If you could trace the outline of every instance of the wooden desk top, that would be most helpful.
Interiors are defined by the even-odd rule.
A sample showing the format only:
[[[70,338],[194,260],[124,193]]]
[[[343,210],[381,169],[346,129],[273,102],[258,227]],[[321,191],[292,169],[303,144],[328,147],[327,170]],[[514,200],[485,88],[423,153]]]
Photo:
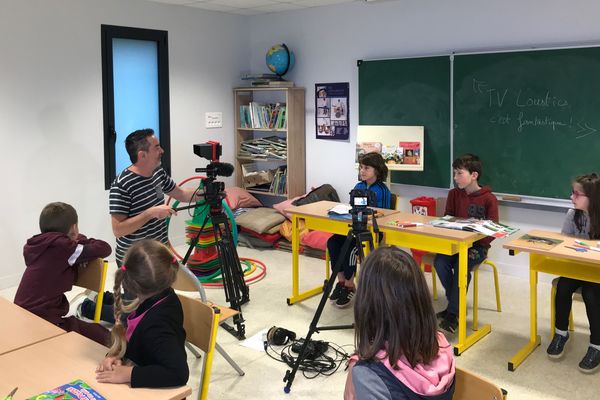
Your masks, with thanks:
[[[64,330],[32,313],[18,306],[6,299],[0,297],[0,314],[4,321],[2,332],[0,336],[0,355],[59,335],[66,334]]]
[[[485,236],[475,232],[465,231],[435,227],[427,224],[430,221],[440,217],[431,217],[402,212],[398,212],[393,214],[381,217],[377,220],[380,231],[388,230],[415,233],[443,239],[462,241],[477,241]],[[401,227],[396,225],[395,222],[416,222],[425,224],[424,226],[408,227]]]
[[[594,240],[589,240],[571,237],[555,232],[539,230],[533,230],[526,233],[531,236],[536,236],[562,240],[562,242],[551,248],[542,244],[530,241],[520,239],[523,235],[504,244],[503,247],[507,249],[549,256],[554,257],[570,259],[589,263],[600,264],[600,252],[589,250],[586,252],[579,252],[565,246],[573,246],[576,240],[583,241],[591,246],[596,247],[598,241]]]
[[[70,382],[76,379],[82,379],[105,398],[124,400],[130,399],[161,400],[182,399],[191,394],[192,390],[187,386],[169,389],[133,389],[125,384],[117,384],[97,383],[95,376],[95,369],[107,352],[107,348],[100,345],[74,332],[70,332],[47,340],[0,356],[0,368],[2,375],[0,382],[0,392],[3,396],[17,386],[19,388],[13,399],[25,399]]]
[[[299,206],[294,206],[285,210],[287,212],[304,216],[323,218],[331,219],[337,221],[352,222],[349,220],[345,220],[333,217],[329,217],[328,212],[330,209],[342,203],[335,202],[331,201],[321,201],[317,202]],[[371,208],[376,211],[383,216],[390,215],[398,213],[398,211],[394,210],[385,209],[379,208]]]

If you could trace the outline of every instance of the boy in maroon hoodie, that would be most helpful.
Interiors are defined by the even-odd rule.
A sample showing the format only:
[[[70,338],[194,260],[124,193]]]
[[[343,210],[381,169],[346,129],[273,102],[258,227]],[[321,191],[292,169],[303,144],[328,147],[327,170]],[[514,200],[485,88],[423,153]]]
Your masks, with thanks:
[[[85,322],[73,317],[64,318],[70,309],[65,293],[71,290],[76,278],[78,264],[85,263],[94,259],[107,257],[111,252],[111,247],[104,241],[88,238],[78,232],[78,215],[71,205],[56,201],[45,206],[40,215],[39,222],[41,232],[28,240],[23,251],[26,267],[13,302],[67,331],[75,331],[103,345],[108,345],[110,341],[110,332],[100,325]]]
[[[472,218],[492,220],[498,223],[498,211],[497,200],[488,186],[482,187],[477,183],[482,174],[482,163],[476,155],[470,154],[465,154],[454,161],[452,165],[456,187],[449,191],[446,203],[445,214],[461,218]],[[440,327],[449,333],[454,333],[458,326],[458,298],[459,294],[458,285],[458,254],[449,256],[450,255],[437,254],[434,260],[434,266],[441,282],[445,289],[448,302],[447,309],[438,313],[436,317],[441,318]],[[467,286],[470,281],[472,269],[487,257],[487,252],[493,237],[486,237],[474,243],[468,251],[468,274]]]

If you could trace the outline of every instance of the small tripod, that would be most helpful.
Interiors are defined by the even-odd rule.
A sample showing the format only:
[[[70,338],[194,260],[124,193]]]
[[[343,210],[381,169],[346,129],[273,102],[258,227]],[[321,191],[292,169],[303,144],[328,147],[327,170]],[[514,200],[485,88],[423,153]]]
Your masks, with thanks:
[[[330,278],[325,283],[323,294],[312,321],[307,334],[292,370],[287,370],[285,375],[283,381],[287,383],[284,389],[284,393],[289,393],[298,369],[305,358],[305,354],[309,343],[313,333],[326,330],[349,329],[353,329],[355,324],[320,327],[317,325],[325,305],[329,297],[338,273],[342,270],[342,266],[345,261],[344,255],[351,251],[353,244],[357,250],[359,263],[362,263],[364,256],[363,244],[368,245],[370,250],[373,250],[373,238],[371,233],[367,227],[368,215],[375,215],[371,208],[350,209],[352,217],[352,224],[342,247],[339,258],[333,267]],[[377,223],[373,217],[374,232],[378,233]]]
[[[226,299],[232,309],[240,312],[232,318],[236,328],[225,323],[221,324],[226,330],[238,339],[245,339],[245,328],[243,316],[241,310],[241,306],[249,301],[249,289],[244,279],[244,275],[233,239],[227,216],[223,211],[222,202],[224,198],[222,182],[215,182],[213,176],[202,180],[205,187],[205,192],[204,196],[209,207],[209,212],[206,216],[201,227],[196,235],[191,241],[190,245],[181,263],[186,264],[192,252],[199,240],[204,228],[209,220],[212,222],[214,239],[216,244]],[[194,207],[196,205],[177,208],[177,211]]]

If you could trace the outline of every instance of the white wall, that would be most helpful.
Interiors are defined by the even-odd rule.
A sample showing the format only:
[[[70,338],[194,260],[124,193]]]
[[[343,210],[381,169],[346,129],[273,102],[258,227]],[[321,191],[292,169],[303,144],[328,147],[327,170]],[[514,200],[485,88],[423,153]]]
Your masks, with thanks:
[[[221,111],[231,116],[233,105],[232,87],[239,85],[239,72],[248,68],[249,53],[245,44],[248,21],[244,17],[134,0],[0,0],[0,133],[4,150],[1,159],[3,190],[0,218],[0,252],[2,259],[0,270],[0,288],[16,285],[24,269],[22,248],[27,238],[39,232],[38,217],[43,206],[52,201],[66,201],[78,210],[81,232],[114,243],[108,212],[108,192],[104,190],[101,53],[100,26],[104,24],[167,30],[169,35],[169,47],[172,165],[174,180],[180,181],[194,174],[194,168],[204,166],[208,162],[193,155],[192,144],[214,139],[223,142],[224,161],[232,162],[233,153],[233,123],[231,117],[225,118],[223,129],[204,130],[204,112]],[[186,218],[182,215],[175,224],[181,226]],[[183,233],[179,227],[173,231]]]
[[[296,53],[296,67],[287,75],[296,85],[307,87],[306,120],[307,187],[331,182],[344,199],[356,180],[354,165],[356,130],[358,122],[358,73],[355,60],[448,54],[454,52],[478,51],[600,43],[600,25],[597,20],[600,13],[600,2],[592,0],[575,0],[567,2],[560,0],[537,1],[533,0],[458,0],[450,1],[428,0],[404,0],[398,1],[357,2],[342,6],[333,6],[281,13],[275,18],[269,15],[251,17],[252,71],[264,71],[264,54],[267,48],[276,42],[285,42]],[[319,82],[350,82],[350,140],[346,142],[315,140],[314,105],[314,84]],[[501,219],[526,231],[534,227],[556,230],[560,229],[564,210],[544,211],[502,206],[499,211]],[[497,243],[490,254],[505,272],[526,276],[526,256],[509,257]],[[400,194],[402,209],[409,212],[408,200],[422,195],[445,196],[445,190],[399,185],[393,185],[392,190]],[[484,164],[484,169],[502,167]]]

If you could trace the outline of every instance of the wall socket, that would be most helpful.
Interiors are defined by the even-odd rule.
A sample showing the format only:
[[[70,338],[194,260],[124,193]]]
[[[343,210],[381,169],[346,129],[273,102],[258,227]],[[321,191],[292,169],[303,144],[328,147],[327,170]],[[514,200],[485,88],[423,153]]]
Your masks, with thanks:
[[[223,124],[222,116],[222,112],[206,112],[205,115],[205,128],[222,128]]]

